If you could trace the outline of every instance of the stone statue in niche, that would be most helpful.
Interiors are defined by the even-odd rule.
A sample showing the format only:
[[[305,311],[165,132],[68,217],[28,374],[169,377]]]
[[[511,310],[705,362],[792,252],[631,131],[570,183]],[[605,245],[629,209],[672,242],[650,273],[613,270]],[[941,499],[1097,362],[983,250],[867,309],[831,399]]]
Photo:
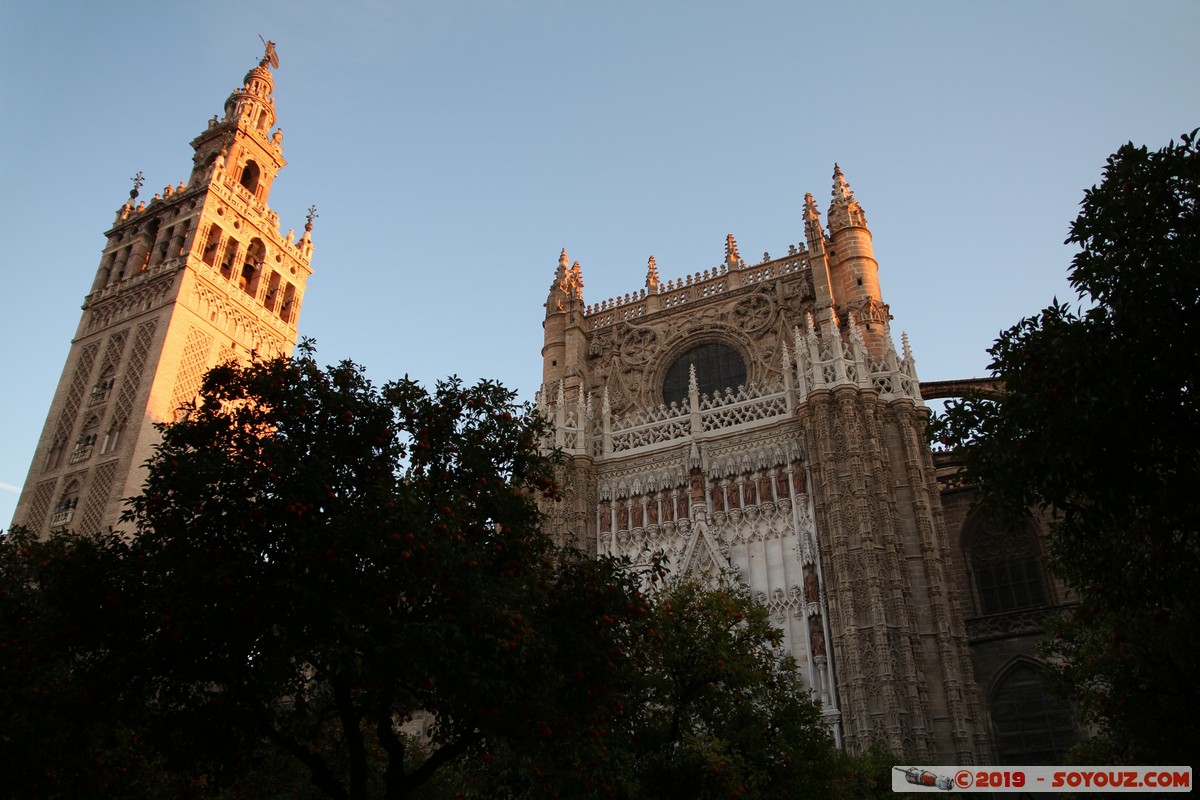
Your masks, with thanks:
[[[712,488],[712,503],[714,511],[724,511],[724,492],[723,488],[719,482],[714,482],[714,486]]]
[[[674,520],[674,501],[669,497],[663,496],[662,512],[663,520],[667,522]]]
[[[819,580],[813,565],[807,565],[804,569],[804,591],[805,601],[809,603],[817,603],[819,600]]]
[[[818,614],[811,617],[809,621],[811,647],[814,656],[826,656],[826,648],[821,615]]]
[[[745,493],[745,504],[749,506],[756,505],[758,501],[756,494],[756,483],[752,480],[745,480],[743,483],[743,489]]]
[[[794,464],[792,472],[792,483],[796,493],[799,494],[803,494],[805,490],[805,481],[803,471],[799,464]]]
[[[766,502],[771,499],[771,483],[770,478],[764,474],[757,478],[758,493],[760,502]]]
[[[676,509],[677,513],[676,518],[681,519],[687,518],[689,514],[688,501],[686,496],[678,495],[676,499]]]
[[[703,502],[704,498],[704,480],[702,475],[698,469],[692,472],[690,484],[691,498],[693,502]]]
[[[621,503],[618,507],[618,530],[627,530],[629,518],[628,515],[628,508],[625,503]]]
[[[786,498],[790,496],[790,493],[788,481],[788,476],[786,472],[781,471],[776,474],[776,493],[779,498]]]
[[[600,528],[602,532],[610,532],[611,528],[611,509],[608,503],[605,503],[600,506]]]
[[[654,525],[658,524],[658,500],[656,496],[652,495],[648,496],[647,513],[647,525]]]
[[[642,527],[642,522],[643,516],[641,503],[635,500],[632,510],[632,527],[637,528]]]

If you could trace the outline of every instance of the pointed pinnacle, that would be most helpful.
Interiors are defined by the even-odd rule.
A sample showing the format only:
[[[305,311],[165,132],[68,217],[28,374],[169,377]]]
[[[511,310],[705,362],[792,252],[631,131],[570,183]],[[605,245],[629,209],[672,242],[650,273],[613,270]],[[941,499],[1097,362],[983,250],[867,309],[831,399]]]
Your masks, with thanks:
[[[740,256],[738,252],[738,248],[733,234],[728,234],[726,244],[726,261],[729,265],[740,261]]]
[[[853,200],[853,193],[839,166],[835,162],[835,169],[833,175],[833,187],[831,193],[834,203],[845,202]]]
[[[804,205],[804,219],[810,221],[814,221],[819,219],[819,211],[816,203],[811,193],[806,193]]]

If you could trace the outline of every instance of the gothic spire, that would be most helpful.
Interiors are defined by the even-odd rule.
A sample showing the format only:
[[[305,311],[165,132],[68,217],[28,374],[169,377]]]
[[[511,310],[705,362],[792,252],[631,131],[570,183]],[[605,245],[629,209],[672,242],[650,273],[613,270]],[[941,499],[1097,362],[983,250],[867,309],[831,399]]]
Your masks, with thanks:
[[[656,265],[655,257],[651,255],[648,260],[647,271],[647,275],[645,284],[646,288],[652,292],[657,292],[659,285],[659,277]]]
[[[574,261],[571,268],[569,283],[568,294],[582,301],[583,297],[583,282],[580,262]]]
[[[835,166],[833,176],[833,188],[831,193],[834,203],[853,201],[853,193],[841,170],[839,165],[835,162]]]
[[[561,251],[554,279],[554,285],[561,285],[565,284],[566,277],[570,262],[565,246]]]
[[[725,262],[728,268],[736,268],[740,266],[744,263],[742,260],[738,251],[738,247],[733,234],[727,234],[725,253],[726,257]]]
[[[835,163],[833,176],[832,199],[827,217],[830,235],[846,227],[856,227],[867,228],[867,222],[862,208],[855,198],[854,194],[839,166]]]
[[[582,289],[583,283],[580,265],[578,261],[570,265],[566,248],[563,248],[560,254],[555,275],[550,288],[550,292],[547,302],[547,313],[560,312],[564,310],[568,301],[572,299],[582,300]]]
[[[820,220],[820,214],[812,194],[806,192],[803,215],[804,225],[807,243],[810,251],[819,252],[823,249],[824,232]]]

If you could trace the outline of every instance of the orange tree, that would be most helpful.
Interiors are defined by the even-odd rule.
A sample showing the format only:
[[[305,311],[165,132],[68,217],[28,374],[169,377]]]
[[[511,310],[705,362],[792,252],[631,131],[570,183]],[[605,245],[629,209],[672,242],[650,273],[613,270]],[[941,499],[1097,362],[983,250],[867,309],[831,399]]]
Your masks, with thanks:
[[[609,707],[629,667],[621,641],[632,629],[604,622],[635,617],[641,604],[638,575],[558,552],[541,532],[536,496],[554,492],[549,459],[539,449],[543,423],[513,402],[513,394],[494,383],[441,382],[431,393],[407,378],[376,388],[353,362],[321,369],[306,346],[297,357],[217,367],[206,377],[197,403],[182,420],[163,427],[142,494],[132,500],[127,518],[137,533],[119,553],[106,602],[120,612],[97,653],[107,675],[119,677],[113,704],[147,709],[155,727],[172,732],[181,748],[163,755],[174,763],[201,764],[209,782],[235,784],[247,763],[267,755],[300,768],[319,792],[330,798],[406,797],[444,766],[490,738],[534,739]],[[405,734],[407,723],[423,731],[420,741]],[[575,690],[586,683],[595,698]]]
[[[121,613],[111,593],[114,567],[119,565],[126,546],[118,537],[57,533],[42,541],[26,530],[16,529],[0,535],[0,765],[0,798],[121,797],[125,798],[192,797],[188,780],[173,775],[158,756],[145,748],[145,716],[133,708],[116,715],[111,700],[115,685],[97,657],[109,647],[109,633]]]
[[[794,661],[780,652],[782,635],[770,622],[767,610],[734,585],[709,587],[687,580],[671,579],[647,591],[631,622],[604,615],[601,623],[633,631],[620,644],[630,669],[620,679],[621,692],[611,693],[586,681],[577,689],[589,698],[590,713],[571,719],[552,713],[542,735],[527,741],[488,739],[440,785],[442,798],[568,798],[589,796],[645,799],[770,798],[863,796],[853,775],[861,760],[838,755],[810,695],[797,676]],[[855,789],[844,791],[848,775]],[[587,649],[572,645],[573,651],[587,654]]]

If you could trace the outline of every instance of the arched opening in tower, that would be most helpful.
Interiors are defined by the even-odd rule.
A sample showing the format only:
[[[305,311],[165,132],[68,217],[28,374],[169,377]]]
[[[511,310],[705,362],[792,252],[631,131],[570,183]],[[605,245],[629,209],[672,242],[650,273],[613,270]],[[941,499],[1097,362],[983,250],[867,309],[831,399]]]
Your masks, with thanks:
[[[252,194],[256,195],[259,184],[261,172],[256,162],[251,160],[247,162],[243,168],[240,181],[240,185]]]

